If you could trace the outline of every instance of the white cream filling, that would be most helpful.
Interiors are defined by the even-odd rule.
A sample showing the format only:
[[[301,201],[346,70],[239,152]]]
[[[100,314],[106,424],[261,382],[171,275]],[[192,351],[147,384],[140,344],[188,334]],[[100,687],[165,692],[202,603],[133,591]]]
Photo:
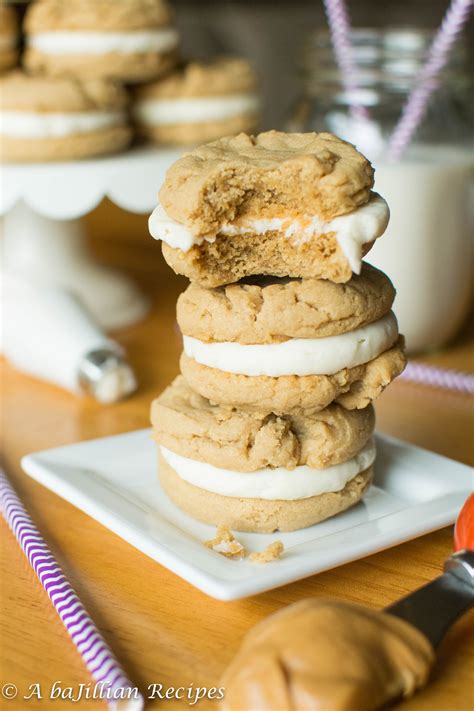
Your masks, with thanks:
[[[248,233],[260,235],[275,230],[282,232],[285,237],[290,238],[295,245],[304,243],[322,234],[335,233],[336,238],[354,273],[361,273],[362,249],[364,245],[373,241],[384,233],[389,220],[389,207],[381,196],[375,193],[369,202],[350,213],[335,218],[327,222],[316,216],[304,216],[300,219],[278,217],[255,219],[242,219],[235,223],[228,223],[220,226],[218,233],[229,236]],[[169,216],[161,205],[158,205],[150,216],[149,223],[149,230],[152,237],[162,240],[172,247],[186,252],[195,245],[201,244],[205,241],[214,242],[217,233],[201,236],[194,235],[186,226],[179,223]]]
[[[398,328],[395,315],[391,312],[377,321],[349,332],[329,337],[310,339],[295,338],[279,343],[247,345],[231,342],[215,342],[207,343],[188,336],[183,336],[183,344],[186,355],[203,365],[230,373],[252,376],[263,376],[276,377],[290,375],[302,376],[313,375],[331,375],[345,368],[352,368],[370,361],[392,346],[398,338]]]
[[[104,32],[100,31],[55,31],[36,33],[28,36],[27,41],[29,46],[45,54],[62,55],[120,53],[127,54],[151,52],[155,51],[162,52],[170,51],[177,46],[179,37],[176,29],[171,27],[165,27],[159,29],[143,31]]]
[[[4,51],[16,48],[17,42],[17,38],[16,34],[0,34],[0,51]]]
[[[213,97],[204,97],[148,100],[137,103],[132,111],[136,119],[146,125],[168,125],[178,123],[197,123],[209,121],[218,121],[228,119],[243,114],[252,114],[257,112],[259,108],[259,99],[257,95],[249,94],[241,94]]]
[[[38,138],[62,137],[70,135],[87,133],[120,125],[125,124],[125,113],[121,111],[109,111],[73,112],[51,112],[47,113],[1,110],[0,115],[0,135],[15,138]]]
[[[341,491],[350,480],[366,469],[374,462],[376,453],[374,440],[370,440],[368,444],[353,458],[348,461],[322,469],[316,469],[305,465],[297,466],[293,471],[280,467],[274,468],[266,467],[250,473],[233,471],[220,468],[179,455],[162,446],[160,448],[163,458],[182,479],[195,486],[220,495],[241,498],[257,498],[271,500],[298,500],[326,493]]]

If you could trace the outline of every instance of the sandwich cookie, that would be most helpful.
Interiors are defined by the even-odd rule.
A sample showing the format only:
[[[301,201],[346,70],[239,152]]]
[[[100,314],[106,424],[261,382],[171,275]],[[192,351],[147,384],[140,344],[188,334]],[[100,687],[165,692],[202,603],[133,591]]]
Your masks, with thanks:
[[[256,278],[210,291],[192,283],[179,298],[177,312],[178,322],[183,333],[184,350],[180,364],[182,374],[193,389],[213,402],[234,406],[265,407],[279,413],[295,408],[310,408],[321,410],[335,400],[348,409],[366,408],[405,367],[405,356],[395,317],[390,310],[395,294],[391,281],[381,272],[364,263],[361,274],[343,285],[317,279],[300,279]]]
[[[280,418],[270,411],[256,411],[222,407],[211,403],[191,390],[180,375],[169,388],[152,404],[151,417],[155,438],[159,444],[160,480],[165,491],[176,504],[194,517],[212,524],[225,525],[237,530],[263,532],[277,530],[288,531],[314,524],[351,506],[360,499],[371,480],[375,449],[373,444],[374,414],[372,406],[352,412],[333,404],[322,412],[291,412]]]
[[[166,0],[76,0],[72,3],[61,0],[38,0],[30,6],[25,18],[25,25],[27,46],[24,62],[30,72],[53,75],[72,75],[82,79],[109,78],[124,82],[138,82],[154,79],[167,73],[175,66],[177,57],[178,33],[172,22],[172,15]]]
[[[127,94],[122,88],[108,81],[94,80],[83,82],[70,78],[31,77],[17,71],[0,79],[0,135],[3,159],[9,161],[46,161],[69,160],[97,156],[122,150],[127,146],[133,133],[127,123]]]
[[[150,217],[149,226],[152,237],[162,240],[164,257],[174,271],[207,288],[217,287],[253,275],[265,275],[328,279],[340,283],[346,282],[361,269],[362,258],[385,229],[389,218],[388,206],[380,196],[372,192],[373,170],[369,162],[351,145],[328,133],[288,134],[270,130],[255,137],[244,134],[220,139],[189,152],[172,165],[160,190],[160,203]]]
[[[18,62],[18,48],[19,30],[17,14],[15,10],[12,6],[2,3],[0,6],[0,72],[2,73],[16,66]]]
[[[260,104],[257,88],[256,76],[248,62],[241,59],[222,58],[211,63],[192,63],[162,80],[137,88],[134,95],[133,114],[139,133],[149,140],[159,143],[184,144],[200,143],[213,140],[219,137],[244,131],[249,132],[254,130],[258,121]]]

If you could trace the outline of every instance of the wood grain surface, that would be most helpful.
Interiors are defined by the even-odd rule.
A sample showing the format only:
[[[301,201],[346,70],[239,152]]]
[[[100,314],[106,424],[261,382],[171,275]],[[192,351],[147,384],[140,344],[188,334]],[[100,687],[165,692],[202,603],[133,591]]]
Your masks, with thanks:
[[[179,337],[175,326],[174,303],[185,282],[171,273],[162,260],[159,246],[147,237],[146,217],[129,215],[106,202],[88,217],[93,250],[102,261],[122,268],[135,277],[149,295],[152,308],[146,321],[115,334],[125,348],[141,382],[138,392],[128,400],[107,408],[21,374],[2,362],[2,458],[18,492],[89,611],[129,675],[145,694],[149,684],[158,683],[168,686],[218,686],[220,674],[237,649],[246,631],[266,615],[306,596],[323,596],[348,600],[381,608],[439,575],[444,560],[452,551],[452,527],[442,530],[375,555],[267,593],[237,602],[216,602],[142,554],[90,518],[24,475],[18,461],[27,452],[146,427],[150,400],[165,387],[178,371]],[[1,643],[1,683],[16,683],[20,695],[14,700],[0,703],[0,708],[23,711],[38,702],[22,700],[30,684],[40,683],[44,697],[40,703],[42,710],[70,704],[47,699],[50,686],[59,680],[64,688],[91,681],[55,613],[12,535],[2,520],[1,573],[2,615]],[[472,407],[467,397],[399,382],[388,388],[377,404],[379,429],[468,464],[474,464]],[[469,711],[473,708],[474,636],[474,614],[467,615],[455,625],[442,645],[432,682],[424,692],[397,707],[409,711]],[[466,337],[444,352],[431,355],[424,360],[450,367],[473,370],[473,344]],[[149,708],[190,708],[185,701],[150,701]],[[103,701],[81,701],[74,708],[104,708]],[[199,701],[197,709],[218,708],[215,702]]]

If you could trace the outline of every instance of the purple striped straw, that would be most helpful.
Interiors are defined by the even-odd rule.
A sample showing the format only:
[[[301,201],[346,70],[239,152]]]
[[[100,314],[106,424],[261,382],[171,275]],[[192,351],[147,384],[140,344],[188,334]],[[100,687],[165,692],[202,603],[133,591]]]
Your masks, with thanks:
[[[96,683],[94,690],[98,698],[104,699],[112,711],[142,711],[144,704],[143,698],[128,679],[79,599],[11,485],[4,471],[0,467],[0,511],[17,540],[53,604],[68,633]]]
[[[408,98],[399,121],[394,130],[389,142],[387,154],[390,160],[398,160],[406,149],[425,114],[431,95],[437,86],[437,77],[447,62],[449,53],[462,30],[472,9],[474,0],[452,0],[439,29],[431,45],[426,62],[421,71],[416,85]]]
[[[403,379],[424,385],[455,391],[465,394],[474,395],[474,375],[455,370],[442,368],[415,362],[409,362],[406,368],[400,377]]]
[[[367,109],[355,100],[357,88],[356,74],[353,55],[353,50],[350,38],[350,23],[347,8],[344,0],[324,0],[324,4],[329,26],[333,48],[336,59],[341,75],[342,83],[346,92],[350,98],[350,110],[353,117],[359,119],[367,120],[369,116]]]

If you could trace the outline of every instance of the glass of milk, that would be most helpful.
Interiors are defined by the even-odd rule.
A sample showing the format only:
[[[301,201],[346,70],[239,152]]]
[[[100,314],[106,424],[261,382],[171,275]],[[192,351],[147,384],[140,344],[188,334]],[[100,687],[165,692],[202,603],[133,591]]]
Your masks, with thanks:
[[[397,289],[395,311],[410,352],[424,352],[438,348],[449,342],[459,330],[469,310],[472,278],[474,145],[472,138],[473,117],[470,113],[470,88],[465,72],[465,49],[462,43],[457,46],[433,96],[427,113],[410,146],[399,162],[390,162],[385,155],[387,142],[399,118],[404,103],[414,84],[433,34],[419,29],[353,29],[352,40],[357,71],[357,92],[349,96],[342,89],[328,34],[319,31],[310,36],[305,55],[305,94],[289,123],[291,130],[328,130],[355,144],[373,163],[375,170],[375,189],[389,202],[391,218],[386,234],[376,242],[367,259],[390,276]],[[351,118],[349,106],[355,99],[369,111],[370,122]]]

